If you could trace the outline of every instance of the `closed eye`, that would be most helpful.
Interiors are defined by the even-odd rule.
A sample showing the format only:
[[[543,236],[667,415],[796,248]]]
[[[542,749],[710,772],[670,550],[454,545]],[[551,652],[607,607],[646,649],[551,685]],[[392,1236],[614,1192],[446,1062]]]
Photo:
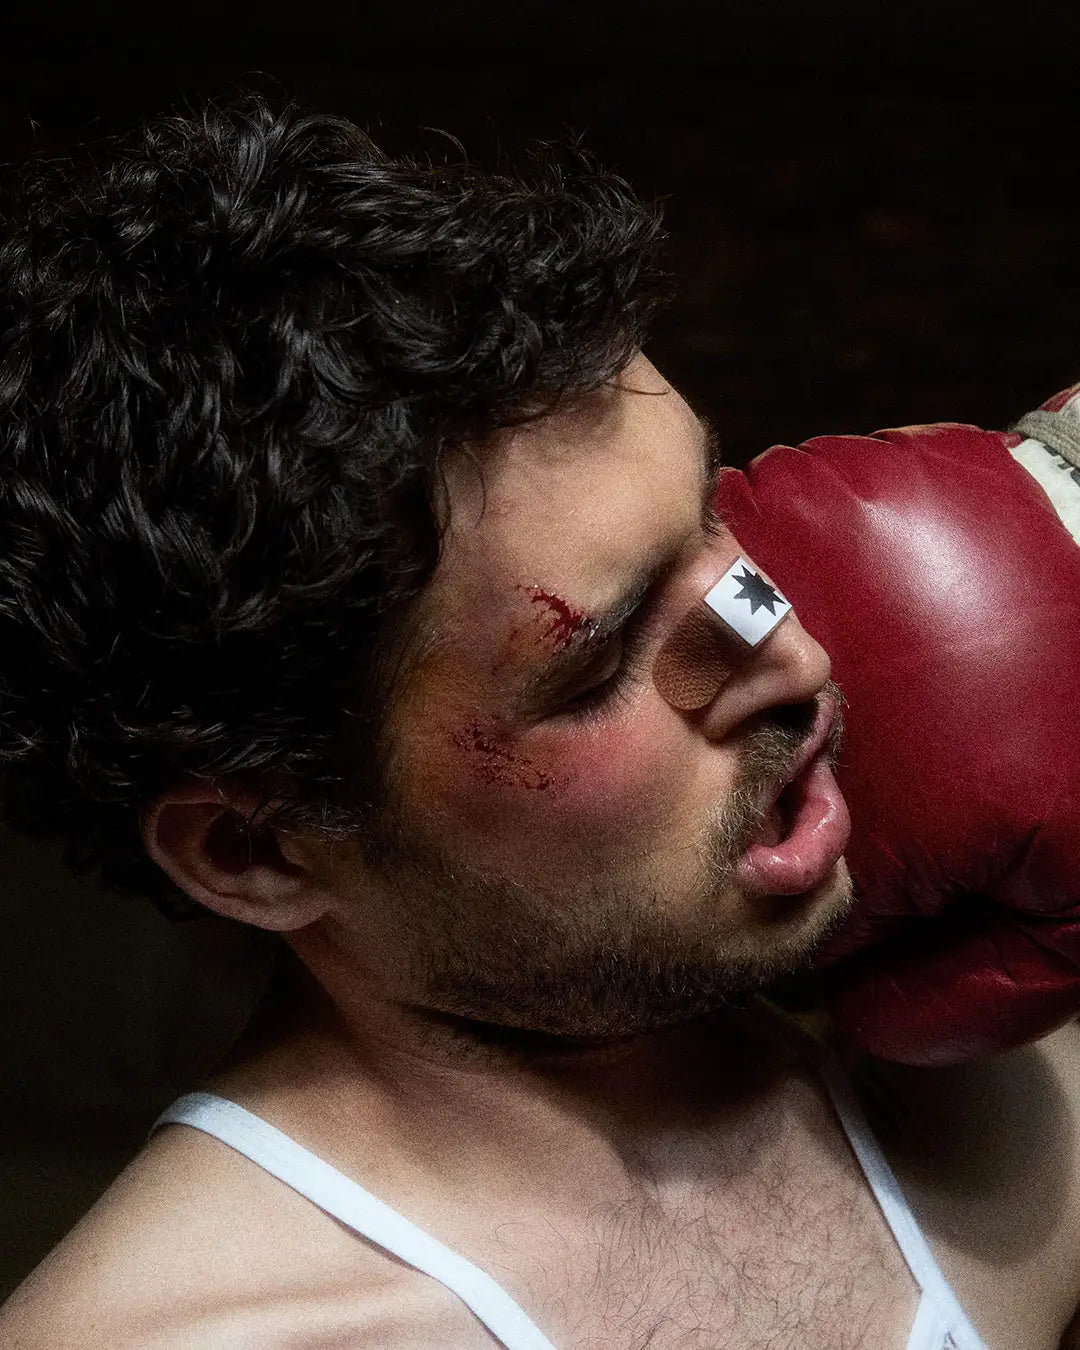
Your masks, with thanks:
[[[635,619],[610,639],[610,655],[598,665],[595,674],[586,685],[571,696],[562,707],[562,714],[577,720],[595,720],[608,717],[620,706],[631,703],[634,695],[644,682],[643,653],[649,642],[650,624]]]
[[[703,510],[703,517],[702,524],[703,530],[707,537],[713,539],[721,539],[727,536],[730,532],[728,525],[709,500]]]

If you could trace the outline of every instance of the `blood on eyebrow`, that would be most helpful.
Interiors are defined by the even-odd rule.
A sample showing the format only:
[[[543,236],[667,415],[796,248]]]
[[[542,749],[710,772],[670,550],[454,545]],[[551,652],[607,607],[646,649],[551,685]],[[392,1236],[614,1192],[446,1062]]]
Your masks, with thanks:
[[[544,626],[537,635],[537,643],[549,646],[552,651],[558,653],[565,650],[580,631],[594,626],[588,616],[561,597],[536,586],[521,587],[528,595],[531,603],[541,608]]]
[[[603,656],[608,644],[639,616],[662,568],[654,568],[640,578],[636,587],[600,616],[587,615],[561,597],[553,596],[559,603],[544,631],[551,634],[540,643],[547,651],[543,663],[526,678],[519,692],[520,703],[527,710],[562,694],[566,687],[588,673]],[[567,609],[567,624],[553,622],[556,617],[562,618],[562,605]],[[520,591],[539,591],[543,588],[520,586]]]
[[[587,668],[600,648],[640,614],[651,592],[669,570],[676,555],[672,554],[657,561],[637,577],[628,592],[599,617],[591,616],[562,597],[538,585],[517,584],[516,589],[527,595],[541,617],[538,631],[533,636],[534,643],[548,651],[548,660],[529,677],[522,691],[524,702],[540,699]],[[702,499],[703,514],[708,518],[724,466],[715,429],[704,416],[696,415],[702,435],[701,450],[704,481]],[[519,639],[522,630],[514,630],[512,638]],[[495,668],[500,669],[506,662],[500,659]]]

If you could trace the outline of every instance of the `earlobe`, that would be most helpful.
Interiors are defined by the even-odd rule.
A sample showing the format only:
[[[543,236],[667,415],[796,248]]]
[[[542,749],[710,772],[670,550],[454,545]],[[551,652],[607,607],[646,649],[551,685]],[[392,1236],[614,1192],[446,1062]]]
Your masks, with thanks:
[[[212,784],[203,783],[179,788],[156,801],[140,818],[140,829],[148,854],[189,897],[225,918],[276,932],[292,931],[319,920],[332,907],[333,897],[310,867],[285,857],[274,829],[248,831],[241,813],[221,797]]]

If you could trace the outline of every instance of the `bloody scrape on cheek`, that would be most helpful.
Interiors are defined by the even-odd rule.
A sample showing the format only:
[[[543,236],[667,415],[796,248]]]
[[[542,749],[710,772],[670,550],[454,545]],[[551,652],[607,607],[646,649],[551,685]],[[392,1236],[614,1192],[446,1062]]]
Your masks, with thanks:
[[[577,775],[554,746],[526,748],[521,735],[503,717],[479,710],[473,715],[466,715],[449,732],[449,741],[462,756],[471,775],[494,787],[547,792],[567,786]],[[538,653],[556,655],[566,650],[575,640],[587,635],[594,625],[587,614],[562,597],[539,586],[519,584],[513,589],[527,598],[528,609],[509,631],[491,665],[492,678],[512,682],[535,669]]]
[[[593,722],[558,715],[522,722],[501,706],[500,689],[515,688],[539,667],[538,657],[557,653],[588,636],[595,620],[555,594],[521,586],[530,607],[486,660],[480,655],[479,671],[468,658],[452,683],[458,694],[439,719],[443,751],[427,758],[422,772],[460,830],[483,832],[494,857],[509,841],[527,852],[543,840],[559,839],[566,849],[584,847],[601,855],[623,856],[628,836],[650,835],[672,823],[672,782],[685,766],[670,736],[670,708],[660,700],[650,700],[632,717]]]
[[[483,719],[475,718],[450,733],[451,743],[463,754],[472,773],[486,784],[543,792],[564,785],[570,780],[538,762],[536,758],[523,752],[513,736],[494,718]]]

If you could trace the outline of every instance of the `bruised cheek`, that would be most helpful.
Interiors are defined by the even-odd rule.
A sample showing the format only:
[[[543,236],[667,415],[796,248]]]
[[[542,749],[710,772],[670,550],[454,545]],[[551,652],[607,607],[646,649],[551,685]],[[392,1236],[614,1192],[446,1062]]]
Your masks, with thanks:
[[[496,691],[501,681],[512,679],[514,666],[528,670],[539,654],[560,652],[589,631],[593,620],[559,596],[534,585],[519,585],[514,589],[525,602],[496,652],[470,669],[456,662],[442,668],[433,704],[439,714],[428,719],[416,770],[429,806],[448,826],[491,837],[511,832],[518,841],[585,840],[599,845],[605,831],[616,832],[624,849],[628,831],[656,828],[670,819],[678,784],[667,705],[616,711],[610,718],[586,722],[557,717],[523,729],[489,710],[498,703]]]
[[[545,736],[561,740],[577,767],[577,776],[565,794],[566,813],[600,829],[616,830],[622,847],[628,843],[628,831],[657,829],[671,821],[687,769],[680,757],[680,739],[672,734],[666,708],[643,708],[617,715],[609,721],[563,731],[556,725],[544,729]]]
[[[604,723],[585,724],[557,721],[542,724],[523,736],[512,735],[496,718],[466,717],[447,731],[448,779],[453,781],[457,818],[479,829],[510,828],[522,839],[556,830],[560,839],[584,838],[601,845],[605,835],[616,837],[620,850],[625,848],[629,832],[659,829],[671,819],[680,779],[670,732],[664,736],[660,718],[645,713]]]

